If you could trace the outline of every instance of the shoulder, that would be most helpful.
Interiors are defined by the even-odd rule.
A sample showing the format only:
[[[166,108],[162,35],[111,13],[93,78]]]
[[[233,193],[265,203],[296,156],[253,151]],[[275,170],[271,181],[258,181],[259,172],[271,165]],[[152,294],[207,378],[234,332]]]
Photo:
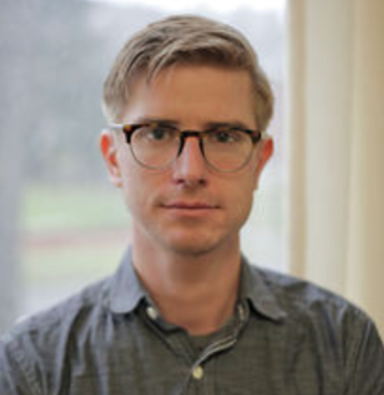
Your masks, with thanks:
[[[384,368],[384,349],[383,344],[375,324],[369,315],[363,310],[343,297],[311,282],[288,275],[257,267],[252,267],[253,274],[262,278],[263,282],[273,297],[276,303],[285,314],[285,324],[286,330],[292,338],[299,339],[300,343],[309,345],[310,349],[317,350],[318,356],[327,353],[333,357],[337,356],[351,371],[357,359],[372,356],[376,353]]]
[[[264,283],[279,305],[286,313],[286,314],[294,319],[305,319],[308,321],[312,321],[317,324],[324,322],[324,324],[340,326],[347,323],[348,320],[352,319],[358,321],[363,325],[371,321],[370,317],[360,308],[342,296],[313,283],[312,282],[289,275],[258,267],[252,267],[251,271],[262,278]]]
[[[37,313],[22,319],[14,326],[12,330],[1,339],[0,352],[2,358],[5,353],[15,359],[15,361],[21,364],[30,357],[40,355],[41,361],[53,361],[57,354],[64,353],[66,348],[70,345],[74,337],[78,338],[85,335],[94,329],[106,314],[107,302],[109,296],[110,282],[110,278],[107,278],[85,288],[77,293],[48,309]]]
[[[14,394],[15,388],[21,389],[27,393],[50,393],[56,380],[65,380],[69,368],[65,362],[81,343],[86,344],[106,319],[107,315],[107,302],[109,295],[110,283],[112,279],[108,278],[88,287],[53,307],[22,320],[6,335],[1,339],[0,348],[0,393]]]
[[[308,366],[310,360],[314,358],[316,367],[321,360],[327,372],[340,372],[346,385],[348,394],[377,393],[383,392],[372,392],[372,388],[384,390],[383,372],[384,368],[384,347],[378,331],[372,319],[361,309],[343,297],[310,282],[288,275],[257,267],[252,267],[251,270],[254,276],[258,276],[274,298],[276,304],[285,312],[285,325],[281,325],[286,335],[286,339],[295,353],[297,359],[301,352],[305,362],[304,366]]]
[[[26,333],[33,335],[59,332],[64,331],[66,327],[78,326],[79,327],[85,327],[103,315],[109,296],[111,278],[107,278],[90,285],[51,307],[27,317],[21,319],[16,325],[13,330],[8,336],[8,338]]]

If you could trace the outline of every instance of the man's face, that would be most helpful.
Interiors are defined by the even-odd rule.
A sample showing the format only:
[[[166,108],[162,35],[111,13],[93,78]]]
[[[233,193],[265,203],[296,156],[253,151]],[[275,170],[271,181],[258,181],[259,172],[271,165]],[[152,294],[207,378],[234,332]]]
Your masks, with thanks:
[[[122,134],[115,136],[108,132],[104,132],[101,139],[101,148],[109,169],[112,181],[122,189],[125,202],[132,215],[134,242],[152,248],[160,248],[181,254],[200,254],[223,248],[238,247],[240,229],[248,217],[252,205],[253,193],[257,185],[260,173],[272,153],[273,148],[271,140],[264,140],[257,145],[250,161],[244,168],[234,173],[220,173],[207,166],[199,148],[198,139],[193,136],[187,139],[181,156],[167,170],[151,170],[143,167],[136,162]],[[134,86],[124,116],[124,123],[136,123],[145,120],[169,120],[181,130],[205,130],[209,124],[216,123],[242,124],[251,129],[257,129],[254,115],[250,76],[244,71],[235,71],[209,66],[178,66],[161,71],[148,85],[143,76]]]

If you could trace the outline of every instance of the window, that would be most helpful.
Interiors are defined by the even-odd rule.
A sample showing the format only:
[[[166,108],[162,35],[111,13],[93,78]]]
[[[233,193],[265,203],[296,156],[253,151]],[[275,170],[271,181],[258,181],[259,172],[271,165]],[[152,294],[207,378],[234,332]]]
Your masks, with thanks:
[[[109,184],[98,148],[98,134],[105,124],[100,108],[102,84],[105,76],[118,50],[131,34],[148,23],[170,13],[191,12],[216,18],[233,25],[245,33],[259,53],[260,60],[272,81],[277,100],[275,114],[270,131],[276,142],[276,154],[262,178],[251,218],[243,233],[243,244],[245,252],[251,259],[261,265],[284,270],[282,255],[282,199],[284,186],[282,179],[282,123],[284,1],[210,1],[208,5],[194,1],[184,2],[146,2],[68,1],[53,0],[36,2],[29,10],[24,10],[24,28],[19,32],[18,41],[29,43],[12,55],[23,83],[19,83],[18,97],[12,100],[21,101],[23,113],[10,113],[15,120],[22,115],[23,122],[16,122],[21,139],[22,154],[24,158],[22,213],[21,217],[22,231],[21,253],[23,285],[20,313],[24,315],[48,306],[86,284],[114,271],[130,238],[129,231],[130,218],[120,198],[120,193]]]

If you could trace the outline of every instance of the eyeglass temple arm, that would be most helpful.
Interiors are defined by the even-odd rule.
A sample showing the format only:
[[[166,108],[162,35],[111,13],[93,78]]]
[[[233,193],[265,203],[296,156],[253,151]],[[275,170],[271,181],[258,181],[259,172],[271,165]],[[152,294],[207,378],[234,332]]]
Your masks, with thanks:
[[[121,131],[124,133],[126,140],[126,141],[129,145],[131,142],[131,132],[135,130],[129,125],[128,125],[113,123],[111,124],[110,124],[108,128],[116,132]]]

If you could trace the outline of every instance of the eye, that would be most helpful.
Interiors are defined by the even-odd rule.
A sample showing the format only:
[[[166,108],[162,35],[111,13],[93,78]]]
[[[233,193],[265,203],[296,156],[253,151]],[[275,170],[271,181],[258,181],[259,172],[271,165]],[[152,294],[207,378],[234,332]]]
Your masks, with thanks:
[[[213,130],[209,132],[208,136],[209,140],[213,143],[220,144],[227,144],[236,143],[240,142],[244,140],[244,134],[242,131],[234,129],[220,129],[216,130]]]
[[[168,138],[170,134],[170,133],[169,129],[160,126],[156,126],[156,127],[149,130],[148,133],[148,137],[155,140],[163,140]]]
[[[136,138],[149,141],[150,142],[166,142],[173,139],[176,133],[176,130],[170,126],[154,124],[145,125],[138,130]]]

